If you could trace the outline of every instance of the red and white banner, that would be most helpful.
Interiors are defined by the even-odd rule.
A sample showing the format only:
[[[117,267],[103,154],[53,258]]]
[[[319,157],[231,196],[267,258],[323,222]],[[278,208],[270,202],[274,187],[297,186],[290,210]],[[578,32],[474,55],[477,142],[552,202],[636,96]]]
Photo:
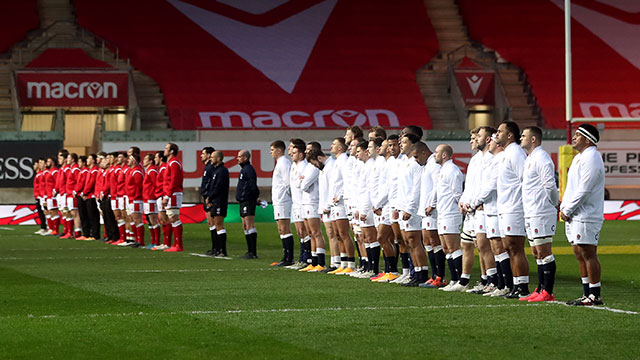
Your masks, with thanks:
[[[464,101],[467,106],[482,105],[493,105],[495,97],[494,76],[493,71],[465,69],[456,69],[455,74],[459,88],[460,88]]]
[[[101,107],[128,106],[128,72],[108,72],[40,71],[18,71],[17,76],[17,83],[20,106],[25,107],[31,106],[62,107]]]

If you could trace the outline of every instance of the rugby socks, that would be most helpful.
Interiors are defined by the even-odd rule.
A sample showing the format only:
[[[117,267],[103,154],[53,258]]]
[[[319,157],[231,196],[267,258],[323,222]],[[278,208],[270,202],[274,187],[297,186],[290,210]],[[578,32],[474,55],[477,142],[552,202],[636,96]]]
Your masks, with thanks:
[[[498,273],[496,268],[490,268],[486,270],[487,282],[496,286],[498,285]]]
[[[410,272],[410,266],[409,257],[409,253],[400,253],[401,262],[403,271],[403,275],[408,275]]]
[[[250,253],[257,256],[257,229],[255,228],[251,228],[245,232],[245,236],[247,241],[248,248]]]
[[[505,285],[512,291],[514,284],[513,280],[513,276],[510,263],[510,258],[507,252],[502,253],[498,255],[497,254],[496,259],[499,263],[502,272]]]
[[[348,260],[347,253],[340,253],[340,267],[344,269],[348,267],[349,267],[348,262]]]
[[[452,255],[453,254],[446,254],[446,258],[450,273],[450,281],[458,281],[459,279],[458,273],[457,273]]]
[[[583,287],[583,293],[586,298],[590,293],[589,282],[589,278],[587,277],[582,277],[581,279]]]
[[[144,225],[145,224],[141,223],[137,225],[136,226],[136,242],[143,246],[145,245],[144,237],[145,239],[145,230]]]
[[[75,238],[80,238],[82,235],[82,229],[80,228],[75,228],[74,230],[74,234],[73,234]]]
[[[429,262],[430,265],[433,270],[432,273],[432,278],[435,279],[437,270],[436,260],[432,245],[428,245],[424,247],[427,254]]]
[[[544,288],[549,294],[553,294],[553,290],[555,281],[556,265],[555,259],[553,254],[552,254],[542,259],[542,263],[544,280]]]
[[[537,268],[538,282],[537,288],[538,292],[541,292],[543,288],[544,284],[544,279],[543,260],[541,259],[536,259]]]
[[[379,242],[375,242],[370,244],[370,257],[369,255],[370,263],[370,270],[371,270],[377,275],[379,272],[379,263],[381,248]]]
[[[340,267],[341,263],[341,257],[339,256],[331,256],[331,266],[332,268],[336,268]]]
[[[589,286],[589,290],[590,294],[597,298],[601,296],[601,282],[597,282],[599,283],[591,284],[590,282]]]
[[[301,240],[301,246],[303,253],[302,262],[309,263],[311,263],[311,240],[310,236],[306,236],[305,238]]]
[[[496,264],[496,272],[497,282],[496,287],[497,285],[498,289],[503,289],[505,285],[504,278],[501,268],[498,255],[494,255],[494,259]]]
[[[183,249],[183,243],[182,239],[183,231],[183,226],[180,220],[179,220],[174,223],[171,224],[174,237],[174,246],[178,249]]]
[[[218,244],[220,251],[224,254],[222,255],[227,256],[227,236],[226,229],[220,229],[222,230],[217,230],[216,233]]]
[[[118,220],[118,229],[120,236],[119,240],[125,241],[126,239],[126,235],[125,230],[126,232],[125,222],[124,220],[120,220],[119,222]]]
[[[463,250],[459,249],[455,251],[451,254],[451,255],[454,266],[458,276],[459,276],[463,275],[462,272],[462,262],[463,258],[462,255],[462,251]],[[468,282],[469,278],[460,278],[461,284],[461,285],[465,285],[469,283]],[[469,275],[470,274],[466,274],[464,275]]]
[[[54,233],[59,233],[60,219],[61,218],[57,215],[56,215],[51,219],[52,221],[52,231],[56,232]]]
[[[483,274],[482,276],[481,274],[481,281],[480,281],[483,286],[486,286],[488,282],[488,276]]]
[[[323,266],[321,267],[326,267],[326,261],[325,254],[326,252],[324,248],[316,248],[316,254],[318,265]]]
[[[211,249],[214,253],[218,251],[219,249],[217,238],[217,233],[215,225],[209,227],[211,240],[211,245],[212,243]]]
[[[529,294],[529,276],[520,276],[514,278],[515,282],[520,290],[522,294]]]
[[[294,240],[293,234],[290,233],[285,235],[281,235],[282,243],[283,243],[284,255],[284,260],[288,262],[293,262]]]
[[[312,259],[311,264],[314,268],[315,267],[318,265],[318,256],[316,251],[311,251],[311,257]]]
[[[434,247],[433,248],[436,266],[431,268],[435,269],[433,271],[433,272],[437,272],[437,276],[438,276],[442,279],[444,279],[445,275],[445,267],[446,257],[441,245],[438,245]]]
[[[163,238],[163,244],[170,247],[171,245],[171,238],[173,230],[172,224],[170,223],[169,223],[162,226]]]

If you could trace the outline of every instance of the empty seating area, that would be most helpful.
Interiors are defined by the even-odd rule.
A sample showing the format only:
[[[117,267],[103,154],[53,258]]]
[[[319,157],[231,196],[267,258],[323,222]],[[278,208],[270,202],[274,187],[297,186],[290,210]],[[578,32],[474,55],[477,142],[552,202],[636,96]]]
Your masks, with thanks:
[[[36,0],[2,0],[0,3],[0,53],[6,52],[14,44],[22,40],[26,37],[28,31],[38,29],[39,23]]]
[[[564,13],[559,0],[524,0],[520,1],[504,0],[458,0],[459,5],[471,38],[498,52],[503,58],[524,70],[536,96],[548,128],[565,128],[564,49]],[[637,42],[638,36],[629,32],[640,19],[640,13],[633,13],[616,7],[623,2],[582,0],[573,2],[572,10],[573,110],[574,117],[594,117],[609,116],[618,117],[639,116],[637,95],[640,91],[640,61],[633,65],[634,57],[638,60]],[[614,123],[606,127],[617,127]]]

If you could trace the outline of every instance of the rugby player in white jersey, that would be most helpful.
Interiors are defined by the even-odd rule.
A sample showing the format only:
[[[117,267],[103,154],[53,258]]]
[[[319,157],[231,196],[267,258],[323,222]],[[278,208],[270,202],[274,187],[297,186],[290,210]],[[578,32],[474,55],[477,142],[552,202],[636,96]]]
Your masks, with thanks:
[[[277,224],[279,234],[282,242],[283,250],[283,256],[281,260],[273,265],[278,266],[289,266],[293,264],[294,240],[290,225],[292,201],[291,197],[290,180],[291,162],[285,155],[285,142],[278,140],[271,143],[270,148],[270,154],[276,162],[274,167],[272,181],[272,200],[274,212],[274,218]]]
[[[458,207],[459,200],[462,194],[463,178],[462,172],[453,162],[453,150],[451,146],[447,144],[441,144],[436,147],[435,160],[441,167],[439,177],[436,185],[436,192],[431,204],[425,211],[425,215],[430,215],[434,208],[437,212],[438,233],[442,242],[445,244],[446,257],[451,276],[450,281],[445,287],[441,287],[440,290],[449,291],[466,291],[468,288],[468,282],[465,286],[460,284],[460,276],[462,272],[462,252],[460,249],[460,230],[463,219]]]
[[[298,271],[305,272],[317,272],[325,270],[325,243],[321,228],[321,222],[319,209],[319,187],[320,165],[317,157],[322,154],[320,150],[312,149],[307,152],[306,159],[308,163],[294,185],[302,191],[303,217],[306,228],[311,237],[311,263],[306,267]]]
[[[467,205],[475,192],[479,183],[477,180],[481,173],[480,165],[482,161],[483,151],[478,151],[476,139],[479,129],[476,128],[470,131],[470,140],[471,150],[476,153],[471,158],[468,164],[464,185],[464,189],[458,205],[459,209],[463,216],[463,223],[461,235],[461,248],[463,255],[463,263],[462,272],[459,283],[463,286],[469,284],[471,271],[475,260],[474,247],[474,243],[476,238],[475,227],[475,213],[468,211]],[[480,269],[483,277],[485,273],[482,261],[480,261]],[[475,290],[475,287],[469,290]]]
[[[344,200],[344,179],[350,177],[347,150],[347,146],[343,137],[338,137],[333,140],[331,147],[331,153],[336,157],[333,170],[329,173],[328,192],[328,199],[331,203],[330,210],[330,214],[336,236],[339,242],[340,260],[340,265],[337,269],[327,272],[330,274],[337,274],[350,273],[355,270],[355,249],[349,231],[349,222]]]
[[[428,157],[425,156],[427,149],[425,144],[419,141],[418,137],[409,133],[403,136],[400,141],[401,148],[401,152],[408,157],[407,161],[399,168],[398,195],[398,205],[397,209],[400,221],[399,225],[406,243],[409,249],[414,268],[414,275],[409,281],[403,284],[405,286],[416,287],[428,280],[428,273],[427,258],[421,237],[422,218],[418,212],[419,204],[422,168],[422,164],[418,162],[417,153],[423,158],[425,164]]]
[[[373,198],[376,190],[378,179],[378,175],[375,171],[375,161],[369,154],[367,141],[362,141],[356,145],[356,156],[359,161],[359,165],[360,169],[358,179],[357,188],[359,191],[356,197],[355,202],[356,207],[354,216],[357,220],[362,233],[361,239],[363,247],[365,248],[365,256],[367,260],[364,265],[359,274],[351,275],[358,278],[372,278],[378,274],[378,266],[380,254],[380,246],[376,240],[377,236],[373,211]]]
[[[394,280],[398,277],[396,248],[394,244],[394,236],[391,224],[391,207],[388,200],[389,192],[388,159],[390,156],[388,149],[388,141],[378,137],[370,141],[368,150],[372,154],[376,153],[375,162],[376,162],[375,171],[378,172],[378,183],[374,192],[373,205],[377,234],[377,241],[380,245],[383,251],[385,264],[384,272],[372,278],[371,281],[376,282],[388,282]]]
[[[437,226],[437,211],[433,210],[429,215],[426,215],[426,210],[432,202],[435,195],[435,184],[437,183],[441,167],[435,160],[435,155],[427,148],[425,155],[428,155],[426,162],[421,175],[421,183],[419,209],[419,214],[422,218],[422,238],[427,256],[432,269],[432,276],[424,283],[419,286],[432,288],[445,286],[443,281],[445,270],[445,255],[438,235]]]
[[[329,176],[335,164],[335,160],[329,155],[322,152],[320,144],[316,142],[310,143],[312,148],[317,144],[317,149],[320,153],[317,158],[312,164],[320,169],[320,174],[318,180],[319,202],[318,211],[321,217],[329,243],[331,251],[331,261],[329,266],[325,266],[325,269],[319,272],[327,273],[337,269],[340,265],[340,244],[335,226],[331,217],[331,207],[333,203],[329,196]]]
[[[524,213],[522,199],[522,180],[526,155],[523,149],[519,146],[520,140],[520,131],[518,125],[511,121],[504,121],[500,125],[496,134],[496,142],[505,149],[498,171],[497,188],[497,203],[500,228],[504,245],[510,256],[512,273],[514,278],[514,289],[508,294],[504,296],[507,298],[521,298],[529,295],[529,265],[524,251],[525,237]]]
[[[388,189],[389,189],[388,199],[391,210],[391,224],[394,235],[395,243],[397,243],[396,251],[399,255],[401,261],[402,273],[399,277],[389,282],[402,284],[407,283],[411,280],[410,271],[409,249],[405,241],[399,225],[399,214],[397,210],[399,198],[398,193],[400,169],[409,158],[400,152],[400,139],[398,135],[390,135],[387,140],[389,155],[387,162]]]
[[[360,137],[352,140],[348,148],[349,154],[349,161],[351,165],[349,168],[349,176],[344,178],[350,180],[345,182],[345,188],[344,190],[345,202],[350,219],[351,228],[354,235],[355,247],[358,253],[359,263],[358,271],[362,272],[367,265],[368,259],[366,256],[364,241],[362,241],[362,232],[359,224],[359,220],[356,215],[358,197],[361,190],[358,186],[360,173],[364,164],[357,159],[357,144],[364,142],[364,139]]]
[[[524,128],[521,137],[521,146],[528,154],[525,162],[522,187],[522,193],[526,230],[532,252],[537,264],[538,286],[529,296],[520,298],[520,300],[532,302],[547,301],[555,301],[553,290],[556,268],[555,258],[552,252],[552,242],[555,232],[558,218],[557,207],[559,203],[559,196],[555,178],[555,170],[553,162],[550,156],[542,147],[542,130],[536,126]]]
[[[599,237],[603,222],[604,206],[604,188],[605,182],[604,167],[601,155],[597,150],[596,146],[599,141],[599,132],[592,124],[581,124],[572,138],[572,147],[579,152],[574,158],[568,172],[567,184],[560,207],[560,218],[565,221],[565,232],[568,240],[572,246],[579,265],[584,292],[583,297],[569,302],[566,304],[582,306],[602,305],[601,288],[601,266],[598,259],[597,252]]]
[[[292,162],[289,175],[289,179],[292,204],[292,209],[291,216],[300,240],[300,254],[297,263],[286,267],[293,269],[298,270],[307,266],[309,261],[311,261],[310,246],[311,239],[306,229],[304,222],[302,203],[302,191],[294,185],[302,174],[307,163],[305,156],[305,143],[300,139],[291,139],[289,146],[289,155]]]

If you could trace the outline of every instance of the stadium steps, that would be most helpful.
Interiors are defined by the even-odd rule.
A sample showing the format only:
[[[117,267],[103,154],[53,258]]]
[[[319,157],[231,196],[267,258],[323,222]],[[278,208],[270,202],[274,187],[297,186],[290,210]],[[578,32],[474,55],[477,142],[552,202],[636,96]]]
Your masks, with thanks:
[[[511,119],[519,124],[521,128],[528,126],[543,126],[543,120],[535,97],[522,70],[512,65],[502,67],[498,67],[498,72],[501,81],[503,85],[504,91],[511,107]]]
[[[69,0],[38,0],[37,3],[40,22],[42,28],[46,28],[55,23],[61,21],[66,21],[75,22],[75,16],[73,6]],[[56,29],[59,25],[61,27],[60,31],[64,32],[67,24],[56,24]]]
[[[11,70],[9,61],[4,59],[0,61],[0,131],[15,131],[15,121],[12,103],[11,92],[11,85],[10,78]]]

